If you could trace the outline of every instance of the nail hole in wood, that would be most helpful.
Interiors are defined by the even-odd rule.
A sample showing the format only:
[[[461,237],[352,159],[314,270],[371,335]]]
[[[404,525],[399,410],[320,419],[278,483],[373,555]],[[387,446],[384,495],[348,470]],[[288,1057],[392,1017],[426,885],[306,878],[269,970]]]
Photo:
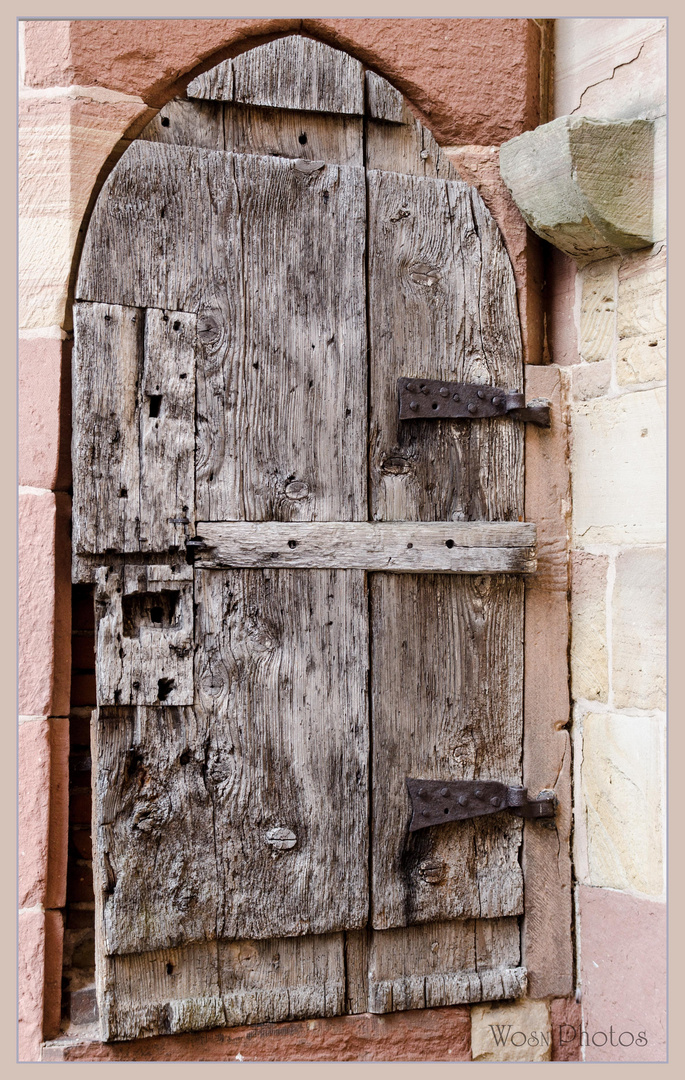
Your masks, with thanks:
[[[174,970],[174,965],[170,962],[169,961],[166,965],[166,971],[167,975],[172,975]]]
[[[166,699],[174,688],[174,680],[169,678],[162,678],[158,680],[158,698],[161,702]]]
[[[454,547],[454,540],[450,538],[446,541],[445,542],[445,546],[449,549],[450,549]]]
[[[173,328],[174,332],[179,330],[181,325],[180,321],[176,320],[173,324]]]
[[[123,487],[119,490],[119,497],[125,499],[128,497],[128,493],[127,488]]]
[[[149,398],[149,415],[151,418],[155,418],[159,417],[162,399],[162,395],[151,395]]]
[[[288,546],[292,549],[296,548],[297,546],[297,541],[291,539],[291,540],[288,541]]]
[[[165,127],[169,127],[170,125],[170,120],[168,117],[164,116],[161,120],[161,125]]]
[[[306,133],[303,133],[299,135],[298,141],[301,145],[305,145],[307,142],[307,137]]]

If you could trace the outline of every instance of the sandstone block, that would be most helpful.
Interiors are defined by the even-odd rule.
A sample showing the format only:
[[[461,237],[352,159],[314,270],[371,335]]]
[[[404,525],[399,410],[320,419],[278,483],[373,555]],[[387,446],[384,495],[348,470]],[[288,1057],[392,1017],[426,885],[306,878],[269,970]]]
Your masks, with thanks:
[[[558,365],[576,365],[579,360],[578,330],[575,318],[577,264],[572,258],[556,248],[549,248],[545,253],[548,269],[545,287],[547,297],[546,304],[546,336],[551,362]]]
[[[589,884],[660,896],[664,889],[663,848],[665,767],[664,752],[664,723],[656,718],[588,712],[584,717],[581,773],[583,806],[586,825]]]
[[[20,1062],[39,1061],[43,1028],[45,949],[45,912],[37,910],[20,911],[18,921],[18,1058]]]
[[[609,393],[611,385],[612,365],[610,360],[596,362],[591,364],[575,365],[572,370],[572,393],[575,401],[585,401],[604,396]]]
[[[626,394],[616,398],[602,398],[572,405],[572,450],[571,459],[574,547],[581,548],[592,544],[663,543],[666,536],[666,504],[665,441],[666,396],[663,388]]]
[[[587,267],[581,273],[580,344],[581,359],[587,362],[604,361],[612,357],[616,327],[616,300],[618,259],[608,259]]]
[[[666,379],[666,254],[663,248],[658,254],[649,259],[639,255],[626,258],[621,266],[618,283],[617,348],[617,379],[622,386]]]
[[[19,710],[21,715],[67,715],[69,708],[70,656],[70,565],[68,528],[70,499],[63,493],[37,492],[30,489],[19,494]]]
[[[473,1061],[520,1061],[529,1062],[550,1060],[552,1037],[549,1010],[546,1002],[520,999],[514,1002],[498,1003],[472,1006],[472,1036],[471,1041],[472,1057]]]
[[[581,938],[581,971],[586,1061],[633,1061],[660,1062],[666,1060],[666,925],[666,905],[642,899],[617,891],[581,886],[578,891]],[[645,1042],[637,1041],[642,1031]]]
[[[654,148],[653,123],[648,120],[595,120],[582,116],[563,116],[502,144],[500,152],[500,170],[516,204],[532,229],[562,251],[586,262],[604,259],[625,250],[639,249],[652,244]]]
[[[61,1019],[62,970],[64,927],[62,912],[48,909],[45,913],[45,951],[43,1019],[43,1039],[54,1039],[59,1035]]]
[[[109,156],[125,135],[132,137],[154,113],[139,99],[115,94],[96,87],[81,97],[76,90],[70,95],[52,99],[30,97],[20,100],[19,145],[19,275],[20,297],[19,325],[23,328],[64,327],[65,311],[69,279],[77,241],[91,194]]]
[[[366,1014],[233,1028],[221,1028],[199,1033],[152,1037],[123,1042],[58,1042],[45,1049],[43,1061],[215,1061],[219,1062],[246,1061],[284,1062],[288,1061],[321,1062],[468,1061],[470,1057],[470,1012],[468,1007],[458,1006],[378,1015]]]
[[[606,602],[607,574],[609,561],[607,557],[576,551],[571,556],[572,577],[571,592],[571,675],[572,694],[574,698],[607,702],[609,689],[608,668]]]
[[[662,110],[666,97],[666,25],[664,19],[634,18],[590,18],[559,19],[555,26],[555,52],[554,91],[556,116],[571,113],[581,108],[586,116],[616,117],[653,116]]]
[[[141,97],[158,108],[182,89],[198,71],[269,37],[302,31],[349,52],[390,80],[423,112],[440,143],[495,145],[539,123],[539,71],[540,31],[533,19],[343,18],[130,19],[119,19],[114,23],[104,19],[75,19],[69,23],[67,47],[64,28],[53,47],[51,21],[39,20],[25,23],[26,86],[103,86]]]
[[[615,705],[620,708],[666,709],[666,551],[662,548],[636,548],[619,553],[616,560],[616,575],[612,600],[612,680]]]
[[[69,441],[68,388],[62,384],[69,377],[62,360],[66,345],[57,337],[35,338],[19,340],[18,426],[19,430],[19,481],[22,485],[52,489],[70,484]]]
[[[50,737],[49,722],[45,717],[27,720],[20,724],[18,736],[18,767],[21,780],[18,793],[19,887],[19,908],[26,908],[44,904],[47,887],[48,871],[49,820],[50,798]]]
[[[574,997],[554,998],[550,1003],[550,1017],[552,1032],[552,1061],[577,1061],[581,1059],[581,1042],[580,1035],[582,1027],[582,1011],[580,1003],[576,1001]]]

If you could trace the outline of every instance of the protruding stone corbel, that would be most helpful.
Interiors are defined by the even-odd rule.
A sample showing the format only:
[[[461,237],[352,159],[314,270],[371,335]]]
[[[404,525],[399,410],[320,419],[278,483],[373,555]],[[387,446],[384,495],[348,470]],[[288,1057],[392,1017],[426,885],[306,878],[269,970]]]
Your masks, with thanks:
[[[538,235],[566,253],[586,263],[652,245],[653,167],[653,122],[644,119],[610,120],[564,116],[502,144],[500,151],[500,173],[525,221]]]

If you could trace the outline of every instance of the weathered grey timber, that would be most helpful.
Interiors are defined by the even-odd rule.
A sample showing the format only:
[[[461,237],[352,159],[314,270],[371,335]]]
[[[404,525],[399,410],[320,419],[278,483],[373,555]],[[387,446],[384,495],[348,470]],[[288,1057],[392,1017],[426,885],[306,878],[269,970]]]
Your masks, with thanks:
[[[522,996],[526,990],[517,918],[523,910],[520,821],[503,814],[409,833],[408,775],[522,782],[523,580],[535,570],[535,527],[523,522],[523,425],[515,421],[398,421],[396,378],[423,376],[521,389],[522,360],[513,275],[499,232],[476,192],[464,185],[396,90],[346,54],[295,36],[267,44],[224,63],[189,84],[189,99],[170,102],[127,150],[102,188],[85,240],[77,284],[74,436],[76,576],[98,582],[98,713],[93,734],[97,977],[103,1036],[108,1039],[355,1012],[380,1012]],[[205,540],[188,563],[182,559],[189,536]]]
[[[277,567],[326,568],[472,574],[507,572],[526,573],[535,571],[535,526],[525,523],[434,522],[430,523],[303,522],[281,523],[197,522],[197,530],[207,550],[198,551],[197,567]]]
[[[188,97],[275,107],[292,110],[311,110],[330,113],[362,115],[364,111],[363,65],[350,55],[308,38],[293,36],[270,42],[220,64],[191,82],[187,88]]]
[[[97,571],[95,597],[97,654],[96,675],[98,703],[102,705],[192,705],[194,701],[193,676],[193,575],[190,566],[139,565],[100,566]]]
[[[499,779],[509,784],[521,783],[522,669],[509,660],[522,647],[523,586],[517,578],[492,575],[480,577],[374,574],[371,580],[371,692],[373,723],[372,925],[379,929],[463,917],[493,918],[522,912],[522,877],[518,857],[522,825],[503,814],[440,826],[407,835],[410,812],[402,787],[407,776],[435,779]]]

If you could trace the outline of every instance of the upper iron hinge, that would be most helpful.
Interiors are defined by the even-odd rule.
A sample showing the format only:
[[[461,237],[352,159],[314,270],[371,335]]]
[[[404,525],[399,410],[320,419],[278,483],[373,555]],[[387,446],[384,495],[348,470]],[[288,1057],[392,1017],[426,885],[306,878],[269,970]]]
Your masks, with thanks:
[[[425,780],[407,778],[406,782],[413,812],[409,828],[411,832],[434,825],[492,814],[506,810],[527,818],[552,818],[555,812],[556,799],[552,791],[542,791],[535,800],[529,799],[526,787],[508,786],[498,781],[484,780],[459,781]]]
[[[409,378],[398,378],[399,419],[479,419],[505,416],[544,427],[550,427],[550,402],[546,399],[533,399],[526,403],[524,394],[517,391],[505,391],[492,386],[447,382],[441,380]]]

